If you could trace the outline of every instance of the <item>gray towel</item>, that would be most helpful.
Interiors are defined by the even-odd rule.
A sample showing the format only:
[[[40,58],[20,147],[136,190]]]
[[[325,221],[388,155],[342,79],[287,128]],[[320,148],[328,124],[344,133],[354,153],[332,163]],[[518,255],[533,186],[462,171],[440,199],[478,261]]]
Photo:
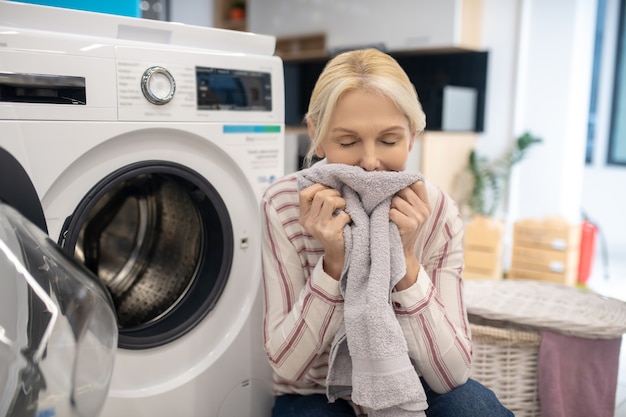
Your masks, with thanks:
[[[340,164],[319,164],[300,172],[297,185],[301,190],[317,182],[338,190],[346,201],[345,211],[351,216],[352,223],[343,230],[346,249],[346,261],[340,280],[340,286],[344,299],[344,324],[335,337],[331,348],[327,381],[327,395],[330,402],[350,394],[353,401],[366,409],[369,416],[423,416],[427,405],[425,394],[416,371],[408,355],[407,344],[390,302],[392,289],[405,274],[406,268],[399,232],[396,225],[389,220],[390,203],[394,193],[423,178],[416,172],[368,172],[358,167]]]

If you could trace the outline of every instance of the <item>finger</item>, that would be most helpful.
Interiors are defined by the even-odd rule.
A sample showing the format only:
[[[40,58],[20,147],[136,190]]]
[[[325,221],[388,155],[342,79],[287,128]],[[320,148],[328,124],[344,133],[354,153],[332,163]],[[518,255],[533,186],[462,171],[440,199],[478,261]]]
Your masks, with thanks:
[[[339,192],[333,189],[324,186],[320,184],[315,184],[302,190],[299,195],[300,211],[301,215],[307,215],[312,210],[318,214],[324,202],[324,199],[330,196],[339,196]]]
[[[411,203],[407,199],[406,193],[404,190],[394,196],[391,201],[391,209],[397,211],[401,213],[408,213],[411,209]],[[416,200],[417,202],[417,197]]]
[[[416,209],[424,206],[424,202],[420,199],[418,195],[414,189],[410,187],[407,187],[397,193],[392,197],[391,204],[391,208],[394,208],[406,214],[407,214]]]
[[[333,222],[337,224],[339,226],[343,228],[343,227],[351,222],[351,218],[345,211],[341,210],[342,211],[338,211],[334,217]]]
[[[403,213],[408,214],[412,211],[417,210],[426,216],[430,211],[430,206],[428,200],[428,194],[425,185],[423,181],[418,181],[397,193],[392,200],[392,207],[397,209]]]
[[[330,218],[335,216],[337,211],[345,209],[345,200],[341,197],[324,191],[317,194],[314,198],[312,209],[321,218]]]
[[[311,231],[315,228],[322,228],[332,220],[337,211],[345,208],[345,201],[340,195],[338,191],[334,189],[321,186],[312,186],[307,188],[300,193],[301,206],[300,211],[299,221],[307,230]]]
[[[420,180],[412,184],[410,187],[424,203],[428,204],[428,195],[426,187],[424,181]]]
[[[392,221],[398,225],[403,223],[406,218],[406,215],[404,214],[399,210],[395,208],[392,208],[389,212],[389,217],[391,221]]]
[[[412,187],[408,187],[402,190],[392,198],[391,204],[390,217],[395,223],[404,222],[403,218],[411,219],[410,223],[416,222],[420,224],[430,215],[430,207],[427,201],[423,201],[418,194],[423,183],[415,183]]]
[[[399,197],[407,202],[411,205],[417,205],[421,203],[421,200],[418,194],[417,186],[418,182],[412,184],[397,192],[394,197]]]
[[[315,184],[300,191],[299,196],[299,201],[301,206],[310,206],[312,202],[315,195],[323,190],[328,188],[321,184]]]

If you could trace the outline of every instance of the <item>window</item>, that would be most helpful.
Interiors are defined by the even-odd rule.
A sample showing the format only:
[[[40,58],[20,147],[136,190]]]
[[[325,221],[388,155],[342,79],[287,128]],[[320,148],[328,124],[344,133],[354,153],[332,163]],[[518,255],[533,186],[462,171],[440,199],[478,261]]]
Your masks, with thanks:
[[[598,0],[594,46],[594,50],[592,74],[592,81],[590,97],[590,103],[588,125],[586,149],[586,156],[585,160],[588,164],[593,161],[594,142],[596,135],[598,100],[599,79],[601,75],[601,66],[604,38],[604,26],[606,11],[606,0]]]
[[[616,55],[616,64],[615,71],[612,110],[607,161],[608,164],[619,165],[626,165],[626,0],[621,0],[620,5],[620,13]]]

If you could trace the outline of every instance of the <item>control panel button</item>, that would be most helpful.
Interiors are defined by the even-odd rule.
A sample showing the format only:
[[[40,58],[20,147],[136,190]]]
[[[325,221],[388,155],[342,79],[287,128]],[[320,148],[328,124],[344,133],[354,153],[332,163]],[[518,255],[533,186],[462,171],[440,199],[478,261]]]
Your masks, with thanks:
[[[141,80],[141,87],[144,97],[150,102],[157,105],[162,105],[168,103],[174,96],[176,85],[174,78],[168,70],[159,66],[155,66],[147,69],[144,73]]]

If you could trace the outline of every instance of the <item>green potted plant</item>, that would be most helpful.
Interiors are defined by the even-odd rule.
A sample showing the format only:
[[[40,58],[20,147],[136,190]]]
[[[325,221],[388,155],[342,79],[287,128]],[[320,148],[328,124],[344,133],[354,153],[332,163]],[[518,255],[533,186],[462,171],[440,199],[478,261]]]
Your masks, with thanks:
[[[542,139],[527,132],[517,138],[512,149],[506,153],[503,157],[494,161],[489,161],[484,156],[480,156],[474,151],[470,152],[469,159],[468,169],[471,175],[473,182],[470,194],[467,203],[472,213],[476,215],[493,216],[499,206],[508,187],[512,167],[523,159],[532,145],[542,142]]]
[[[502,246],[502,237],[505,229],[504,220],[493,217],[508,189],[512,167],[523,159],[532,145],[541,142],[541,139],[529,133],[523,133],[515,142],[511,150],[506,153],[502,158],[492,161],[472,151],[469,156],[468,167],[464,174],[466,190],[465,199],[465,205],[469,210],[464,241],[465,278],[479,277],[484,278],[502,278],[503,267],[501,262]]]

